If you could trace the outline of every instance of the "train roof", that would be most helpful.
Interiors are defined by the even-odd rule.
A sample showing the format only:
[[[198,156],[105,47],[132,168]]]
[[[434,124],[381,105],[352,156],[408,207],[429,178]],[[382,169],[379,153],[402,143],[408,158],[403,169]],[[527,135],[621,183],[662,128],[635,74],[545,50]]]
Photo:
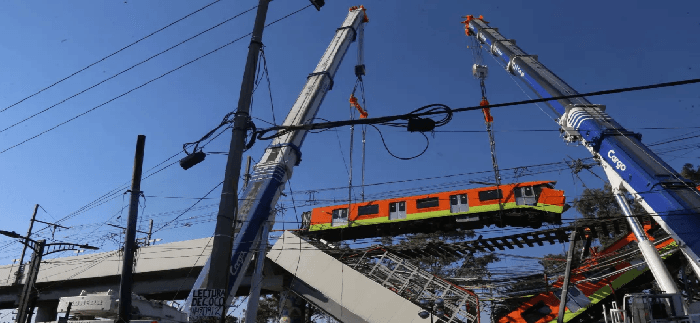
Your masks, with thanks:
[[[435,192],[425,194],[406,196],[382,199],[370,200],[363,202],[356,202],[351,204],[356,205],[367,205],[382,201],[400,201],[406,199],[417,199],[425,197],[429,197],[436,194],[441,194],[451,192],[464,191],[471,190],[480,191],[484,190],[495,189],[497,185],[492,185],[490,186],[478,187],[445,191]],[[502,184],[499,186],[531,186],[543,184],[551,184],[553,188],[558,181],[546,180],[544,181],[535,181],[512,183]],[[335,204],[333,205],[321,206],[313,208],[315,209],[331,207],[339,207],[346,206],[349,204]]]

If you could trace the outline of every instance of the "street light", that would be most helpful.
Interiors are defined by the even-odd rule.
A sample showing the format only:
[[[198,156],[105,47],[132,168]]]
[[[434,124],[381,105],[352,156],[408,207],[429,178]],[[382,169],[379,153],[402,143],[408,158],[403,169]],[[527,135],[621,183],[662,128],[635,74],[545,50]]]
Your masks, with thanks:
[[[444,316],[444,300],[440,298],[434,300],[428,299],[423,299],[419,300],[419,304],[424,310],[418,313],[419,317],[423,319],[430,317],[431,319],[431,323],[434,323],[433,318],[433,312],[439,317]]]
[[[11,238],[22,238],[22,236],[17,233],[13,231],[8,231],[0,230],[0,234],[7,236]]]

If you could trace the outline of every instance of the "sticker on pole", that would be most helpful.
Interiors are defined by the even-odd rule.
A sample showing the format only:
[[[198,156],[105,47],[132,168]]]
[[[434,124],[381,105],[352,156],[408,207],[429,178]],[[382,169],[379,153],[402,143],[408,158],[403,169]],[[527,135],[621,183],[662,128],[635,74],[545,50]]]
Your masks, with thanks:
[[[189,313],[190,319],[193,319],[207,317],[219,317],[221,316],[225,298],[225,289],[196,289],[192,291],[192,300]]]

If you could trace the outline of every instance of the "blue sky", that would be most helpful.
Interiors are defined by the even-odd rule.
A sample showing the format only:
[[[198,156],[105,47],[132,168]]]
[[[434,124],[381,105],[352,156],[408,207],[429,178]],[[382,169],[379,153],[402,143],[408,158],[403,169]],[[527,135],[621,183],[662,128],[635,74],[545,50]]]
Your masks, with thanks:
[[[471,76],[472,54],[460,23],[462,15],[479,14],[528,53],[539,55],[539,60],[580,92],[695,78],[700,74],[698,2],[607,1],[380,1],[365,4],[370,21],[365,31],[366,97],[370,117],[406,113],[427,104],[440,103],[455,108],[479,104],[479,83]],[[57,221],[130,180],[137,134],[147,135],[144,167],[147,171],[218,125],[223,116],[236,108],[248,41],[244,39],[109,103],[46,134],[0,154],[0,229],[25,233],[35,203],[46,208],[36,217],[43,221]],[[2,76],[0,80],[0,110],[11,105],[98,60],[205,5],[207,1],[103,1],[41,2],[3,1],[0,6]],[[329,0],[320,13],[309,8],[266,29],[264,36],[276,121],[281,122],[351,6],[362,3]],[[461,113],[432,137],[426,154],[409,162],[395,159],[386,152],[376,131],[368,129],[365,182],[369,184],[491,170],[487,135],[483,132],[467,133],[454,131],[485,130],[481,113]],[[1,151],[107,101],[251,31],[254,10],[196,38],[0,134]],[[65,81],[0,113],[0,131],[257,4],[251,0],[223,0]],[[607,104],[609,114],[627,128],[643,133],[643,142],[650,143],[696,131],[700,114],[700,92],[697,85],[590,98],[593,103]],[[294,193],[280,199],[285,209],[274,229],[297,228],[297,216],[309,209],[310,190],[318,201],[347,198],[347,189],[327,190],[348,184],[349,128],[308,135],[303,147],[303,160],[290,182]],[[590,156],[582,147],[567,147],[559,137],[547,106],[528,105],[494,109],[498,162],[503,169]],[[226,155],[209,154],[204,162],[185,172],[175,164],[141,183],[146,197],[140,216],[154,219],[158,229],[194,203],[194,198],[203,196],[223,179]],[[117,245],[106,237],[120,232],[102,223],[125,224],[128,196],[122,197],[123,189],[112,199],[60,223],[75,228],[55,233],[55,240],[95,244],[111,251]],[[154,236],[168,242],[211,236],[220,190],[215,190],[205,201]],[[332,120],[349,119],[350,109],[347,101],[355,80],[356,46],[352,45],[336,77],[334,89],[328,94],[317,117]],[[367,198],[403,194],[398,190],[439,191],[455,187],[470,187],[467,182],[481,176],[458,176],[367,187]],[[524,91],[485,53],[490,72],[487,82],[489,101],[495,103],[522,100],[534,95],[521,84]],[[410,156],[423,150],[424,137],[394,128],[381,127],[386,143],[395,155]],[[571,201],[584,187],[567,171],[553,171],[521,179],[525,180],[557,180]],[[266,85],[263,80],[256,93],[252,112],[258,128],[273,120]],[[305,0],[278,0],[271,3],[268,22],[308,5]],[[660,155],[678,170],[685,163],[700,163],[696,147]],[[20,245],[0,236],[0,263],[7,264],[19,256]],[[205,152],[227,151],[231,132],[226,132],[205,148]],[[539,267],[533,261],[527,264],[506,257],[493,270],[517,266],[531,271]],[[361,146],[356,128],[354,164],[355,183],[359,182]],[[522,232],[512,228],[488,228],[479,233],[487,237]],[[563,250],[561,246],[517,251],[534,256]],[[258,142],[247,154],[258,160],[267,142]],[[658,150],[698,143],[697,138],[660,146]],[[591,175],[581,176],[588,187],[600,187],[603,183]],[[571,209],[563,217],[572,219],[578,216]],[[643,129],[651,127],[678,128],[659,130]],[[42,236],[52,238],[47,229]]]

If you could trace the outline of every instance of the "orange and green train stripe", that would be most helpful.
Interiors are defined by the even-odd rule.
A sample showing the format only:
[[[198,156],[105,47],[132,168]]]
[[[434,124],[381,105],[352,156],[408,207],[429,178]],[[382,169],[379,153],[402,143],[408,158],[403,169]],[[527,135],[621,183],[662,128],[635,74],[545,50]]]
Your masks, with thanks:
[[[463,215],[468,214],[474,214],[497,211],[500,209],[498,204],[492,204],[488,205],[474,206],[469,207],[469,212],[453,213],[449,210],[444,210],[407,214],[405,219],[397,219],[389,220],[388,216],[384,216],[365,219],[358,219],[353,221],[349,221],[349,224],[336,226],[331,226],[331,223],[311,223],[309,231],[316,231],[347,228],[352,226],[369,225],[410,221],[449,216]],[[522,209],[533,209],[546,212],[559,213],[563,213],[563,206],[539,203],[535,206],[525,205],[518,205],[513,201],[508,203],[503,203],[503,210]]]

